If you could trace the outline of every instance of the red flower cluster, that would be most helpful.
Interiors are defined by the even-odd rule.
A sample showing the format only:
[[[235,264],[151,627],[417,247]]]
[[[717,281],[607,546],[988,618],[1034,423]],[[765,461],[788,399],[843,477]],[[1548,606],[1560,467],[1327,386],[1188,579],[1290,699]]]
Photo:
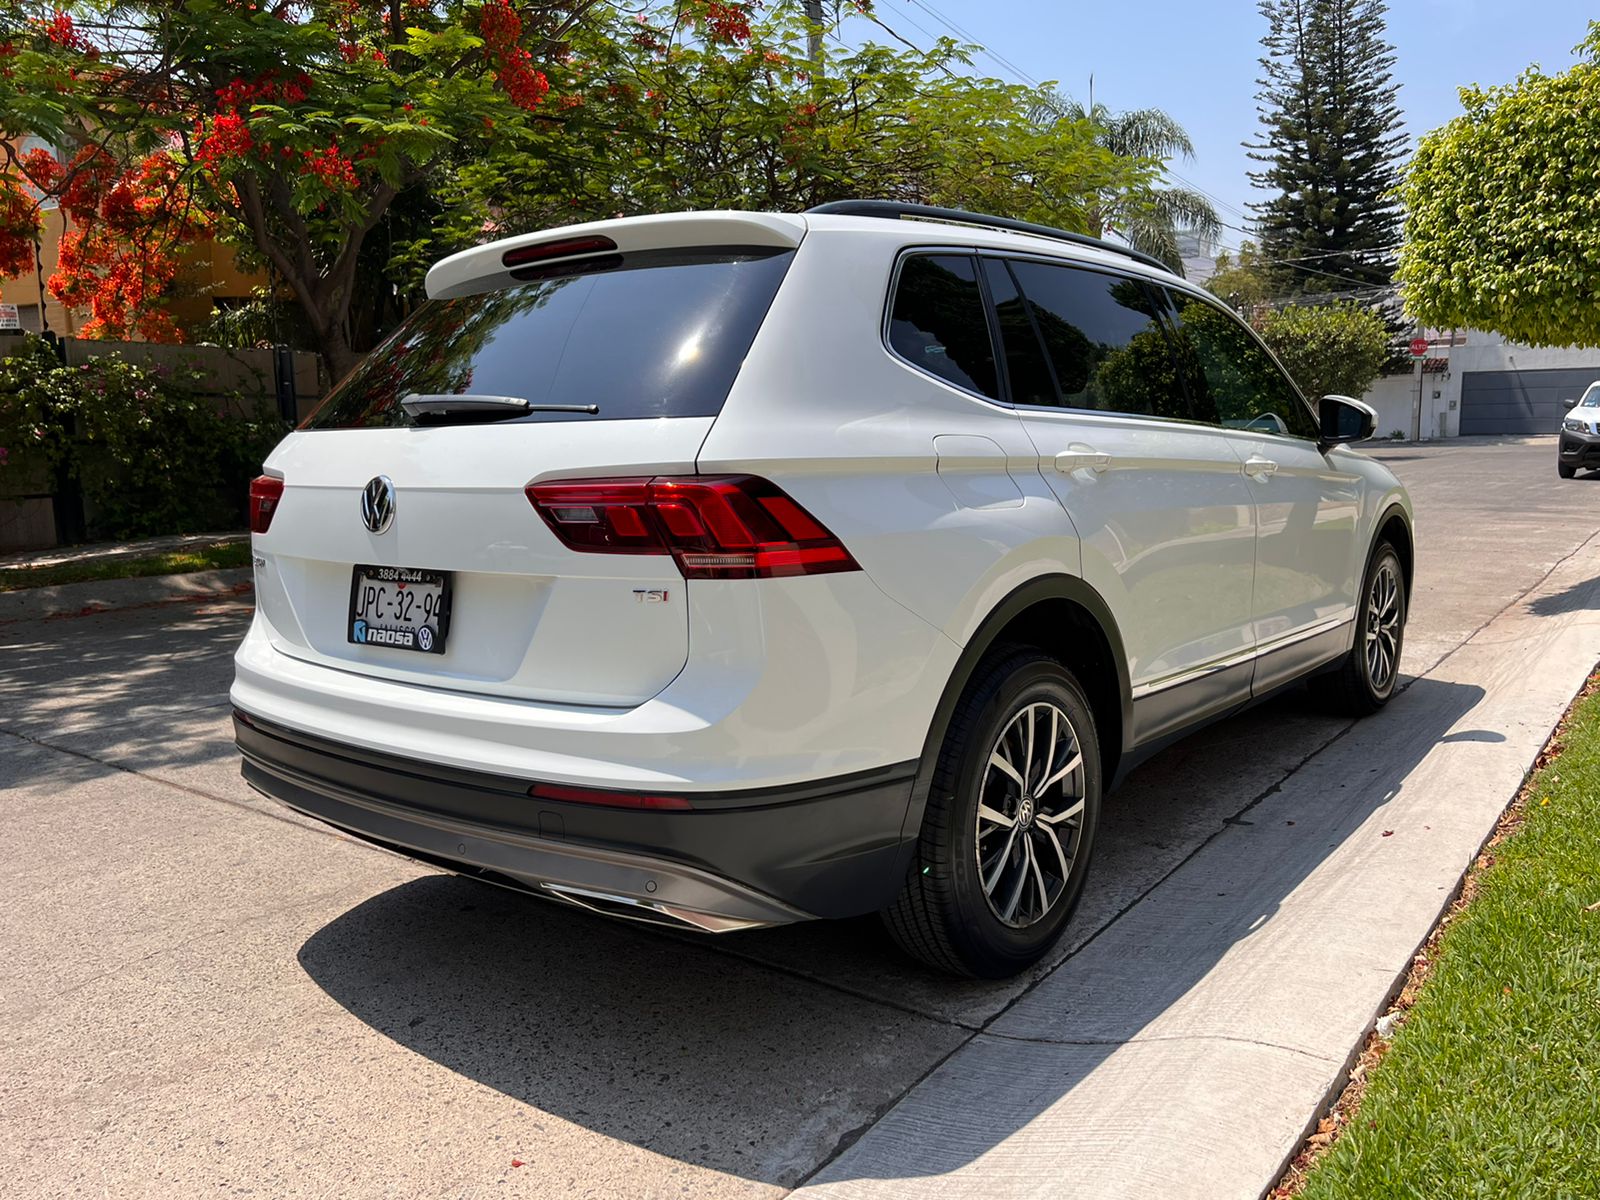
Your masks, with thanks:
[[[120,170],[106,153],[92,147],[80,154],[65,171],[70,177],[59,197],[74,223],[61,239],[57,269],[47,282],[51,294],[70,307],[90,309],[92,319],[83,329],[84,336],[123,338],[136,334],[153,341],[179,341],[180,332],[160,305],[179,271],[177,248],[200,232],[200,224],[184,202],[178,165],[165,151],[149,155],[132,169]]]
[[[513,103],[528,111],[535,111],[547,94],[551,85],[544,73],[533,66],[532,55],[518,44],[523,28],[522,22],[509,0],[488,0],[483,6],[480,18],[480,30],[488,47],[502,86]]]
[[[706,36],[713,42],[736,43],[748,41],[752,37],[748,11],[738,3],[721,3],[716,0],[709,0],[699,21]]]
[[[281,84],[271,71],[252,82],[237,78],[216,91],[219,109],[235,112],[256,102],[274,103],[280,101],[284,103],[298,103],[305,100],[314,85],[313,78],[302,71]]]
[[[315,177],[332,191],[345,191],[357,189],[360,183],[353,164],[336,145],[330,145],[323,151],[307,151],[300,169],[301,174]]]
[[[232,111],[220,113],[213,119],[210,132],[205,134],[203,121],[196,130],[200,139],[195,152],[195,159],[204,166],[215,169],[230,159],[244,157],[254,149],[254,142],[248,126],[242,117]]]
[[[34,270],[35,240],[39,233],[38,211],[34,200],[12,181],[0,177],[0,277],[12,277],[21,275]]]
[[[78,33],[70,15],[63,11],[57,10],[49,21],[41,22],[44,33],[51,42],[66,49],[82,52],[90,49],[90,43]]]

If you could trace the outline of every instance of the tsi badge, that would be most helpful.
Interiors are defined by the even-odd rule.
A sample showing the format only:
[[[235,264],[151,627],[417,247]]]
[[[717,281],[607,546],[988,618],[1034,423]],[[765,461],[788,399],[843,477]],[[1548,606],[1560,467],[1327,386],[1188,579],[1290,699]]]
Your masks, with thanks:
[[[634,589],[632,594],[637,603],[666,603],[669,599],[669,593],[667,589]]]

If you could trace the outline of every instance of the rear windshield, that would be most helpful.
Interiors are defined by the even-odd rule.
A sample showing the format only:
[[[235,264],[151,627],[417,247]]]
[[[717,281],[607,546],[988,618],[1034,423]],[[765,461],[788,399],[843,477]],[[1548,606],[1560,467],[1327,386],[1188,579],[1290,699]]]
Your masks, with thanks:
[[[309,429],[403,426],[414,423],[399,402],[408,395],[473,394],[520,397],[533,404],[596,405],[597,415],[535,411],[514,421],[638,419],[673,416],[715,416],[720,410],[794,254],[792,250],[650,251],[596,260],[580,271],[496,291],[425,303],[343,381],[302,426]]]

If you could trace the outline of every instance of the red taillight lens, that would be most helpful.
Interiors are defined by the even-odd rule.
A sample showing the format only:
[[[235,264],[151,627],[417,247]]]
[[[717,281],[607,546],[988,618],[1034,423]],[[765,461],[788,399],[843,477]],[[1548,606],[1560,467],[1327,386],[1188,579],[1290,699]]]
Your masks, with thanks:
[[[687,477],[557,481],[527,486],[528,499],[561,541],[574,550],[597,553],[672,554],[685,578],[766,578],[858,570],[859,566],[837,538],[773,483],[755,476]]]
[[[684,811],[692,809],[690,803],[684,797],[643,794],[542,783],[532,785],[528,790],[529,795],[536,799],[638,809]]]
[[[587,237],[565,239],[511,249],[502,254],[502,265],[512,267],[559,258],[579,255],[609,252],[617,249],[616,243],[608,237],[596,235]]]
[[[249,492],[249,525],[252,533],[267,533],[284,491],[284,480],[269,476],[260,476],[251,481]]]

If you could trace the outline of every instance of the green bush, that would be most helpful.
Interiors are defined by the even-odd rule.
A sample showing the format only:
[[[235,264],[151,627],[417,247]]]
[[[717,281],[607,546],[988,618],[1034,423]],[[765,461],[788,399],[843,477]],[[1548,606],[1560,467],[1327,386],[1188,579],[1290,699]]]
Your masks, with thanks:
[[[82,493],[91,537],[123,538],[233,528],[243,523],[245,490],[264,456],[286,430],[264,397],[225,396],[224,403],[200,390],[205,378],[196,370],[143,366],[110,355],[72,367],[63,366],[43,340],[29,336],[19,352],[0,360],[0,493],[75,488]]]
[[[1382,372],[1390,353],[1388,328],[1379,313],[1350,302],[1321,305],[1295,305],[1262,313],[1255,322],[1258,331],[1313,404],[1328,393],[1361,398]]]

